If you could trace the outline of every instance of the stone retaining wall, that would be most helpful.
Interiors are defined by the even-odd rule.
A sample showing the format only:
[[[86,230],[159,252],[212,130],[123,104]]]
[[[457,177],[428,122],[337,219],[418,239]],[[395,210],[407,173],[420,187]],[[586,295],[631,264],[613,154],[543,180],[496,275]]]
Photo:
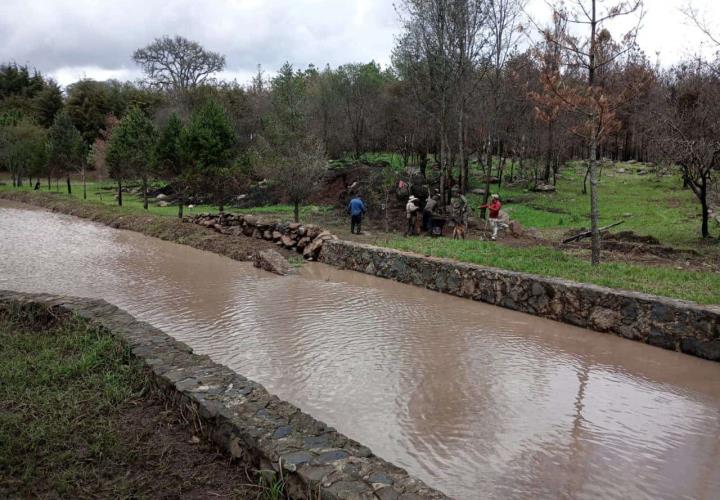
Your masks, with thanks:
[[[445,499],[444,495],[409,476],[407,472],[373,455],[370,449],[346,437],[327,425],[302,412],[296,407],[268,393],[262,386],[203,356],[194,354],[188,346],[146,323],[140,322],[124,311],[104,301],[34,294],[25,294],[0,290],[0,308],[16,304],[39,304],[75,313],[96,323],[123,340],[151,371],[157,383],[176,405],[191,409],[201,423],[206,435],[234,456],[246,455],[259,467],[283,472],[287,491],[292,498],[333,499]]]
[[[383,248],[337,240],[324,243],[319,260],[331,265],[488,303],[602,332],[609,332],[634,340],[720,362],[720,308],[639,293],[611,289],[603,287],[462,263]]]
[[[319,254],[324,241],[337,238],[337,237],[317,226],[298,223],[274,222],[262,220],[252,215],[238,215],[226,213],[218,214],[200,214],[193,216],[187,216],[183,218],[183,222],[198,224],[213,229],[218,233],[230,235],[241,235],[274,242],[279,246],[301,253],[305,259],[313,260],[317,258]]]

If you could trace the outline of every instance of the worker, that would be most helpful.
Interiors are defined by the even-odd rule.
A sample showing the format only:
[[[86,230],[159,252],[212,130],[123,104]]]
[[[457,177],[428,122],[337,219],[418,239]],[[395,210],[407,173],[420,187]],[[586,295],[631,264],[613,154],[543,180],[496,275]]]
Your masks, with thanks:
[[[469,212],[469,206],[467,200],[464,195],[460,194],[456,187],[452,191],[453,196],[451,200],[451,213],[454,226],[453,231],[453,239],[465,239],[468,224]]]
[[[437,206],[439,197],[436,195],[434,195],[428,199],[423,210],[423,214],[422,225],[424,231],[431,232],[432,228],[432,218],[434,214],[435,210]]]
[[[347,212],[351,218],[351,234],[361,234],[361,230],[362,218],[366,212],[366,208],[364,203],[359,196],[354,196],[349,203],[347,207]]]
[[[488,208],[489,210],[489,214],[488,219],[491,224],[492,230],[492,234],[491,238],[494,242],[497,237],[498,229],[502,226],[507,226],[500,219],[500,211],[502,207],[502,203],[500,202],[499,195],[495,194],[492,194],[490,203],[480,206],[481,209]]]
[[[411,236],[416,234],[417,214],[418,216],[419,206],[415,202],[419,199],[414,196],[410,195],[408,202],[406,206],[407,228],[404,236]]]

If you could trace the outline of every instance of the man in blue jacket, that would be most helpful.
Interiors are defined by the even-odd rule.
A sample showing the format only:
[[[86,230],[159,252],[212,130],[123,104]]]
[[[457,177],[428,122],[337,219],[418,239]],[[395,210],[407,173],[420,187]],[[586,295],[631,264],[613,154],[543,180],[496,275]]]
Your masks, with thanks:
[[[351,200],[348,205],[347,210],[351,217],[351,234],[361,234],[361,230],[362,216],[366,213],[366,208],[363,202],[359,196],[354,196]]]

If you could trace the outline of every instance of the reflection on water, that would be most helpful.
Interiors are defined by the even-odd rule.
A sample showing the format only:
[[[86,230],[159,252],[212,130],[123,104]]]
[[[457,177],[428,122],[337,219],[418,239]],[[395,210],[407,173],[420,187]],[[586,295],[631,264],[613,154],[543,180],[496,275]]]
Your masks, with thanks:
[[[0,288],[105,298],[265,386],[270,390],[371,447],[375,453],[404,467],[436,487],[458,498],[588,498],[717,498],[720,494],[720,365],[628,341],[356,273],[341,271],[319,264],[305,265],[300,276],[280,277],[216,255],[71,218],[0,201]]]

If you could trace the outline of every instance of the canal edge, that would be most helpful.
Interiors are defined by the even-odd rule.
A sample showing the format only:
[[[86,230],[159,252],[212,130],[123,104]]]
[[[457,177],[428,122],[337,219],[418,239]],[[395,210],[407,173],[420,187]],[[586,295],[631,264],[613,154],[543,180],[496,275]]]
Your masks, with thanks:
[[[263,386],[210,359],[207,355],[196,355],[189,346],[147,323],[139,321],[127,312],[103,300],[0,290],[0,308],[37,305],[80,316],[119,338],[148,369],[155,383],[172,404],[192,416],[203,430],[205,435],[232,456],[249,458],[259,469],[272,470],[283,477],[287,493],[294,499],[326,499],[433,500],[448,499],[446,495],[430,487],[401,468],[374,455],[370,449],[267,391]]]

